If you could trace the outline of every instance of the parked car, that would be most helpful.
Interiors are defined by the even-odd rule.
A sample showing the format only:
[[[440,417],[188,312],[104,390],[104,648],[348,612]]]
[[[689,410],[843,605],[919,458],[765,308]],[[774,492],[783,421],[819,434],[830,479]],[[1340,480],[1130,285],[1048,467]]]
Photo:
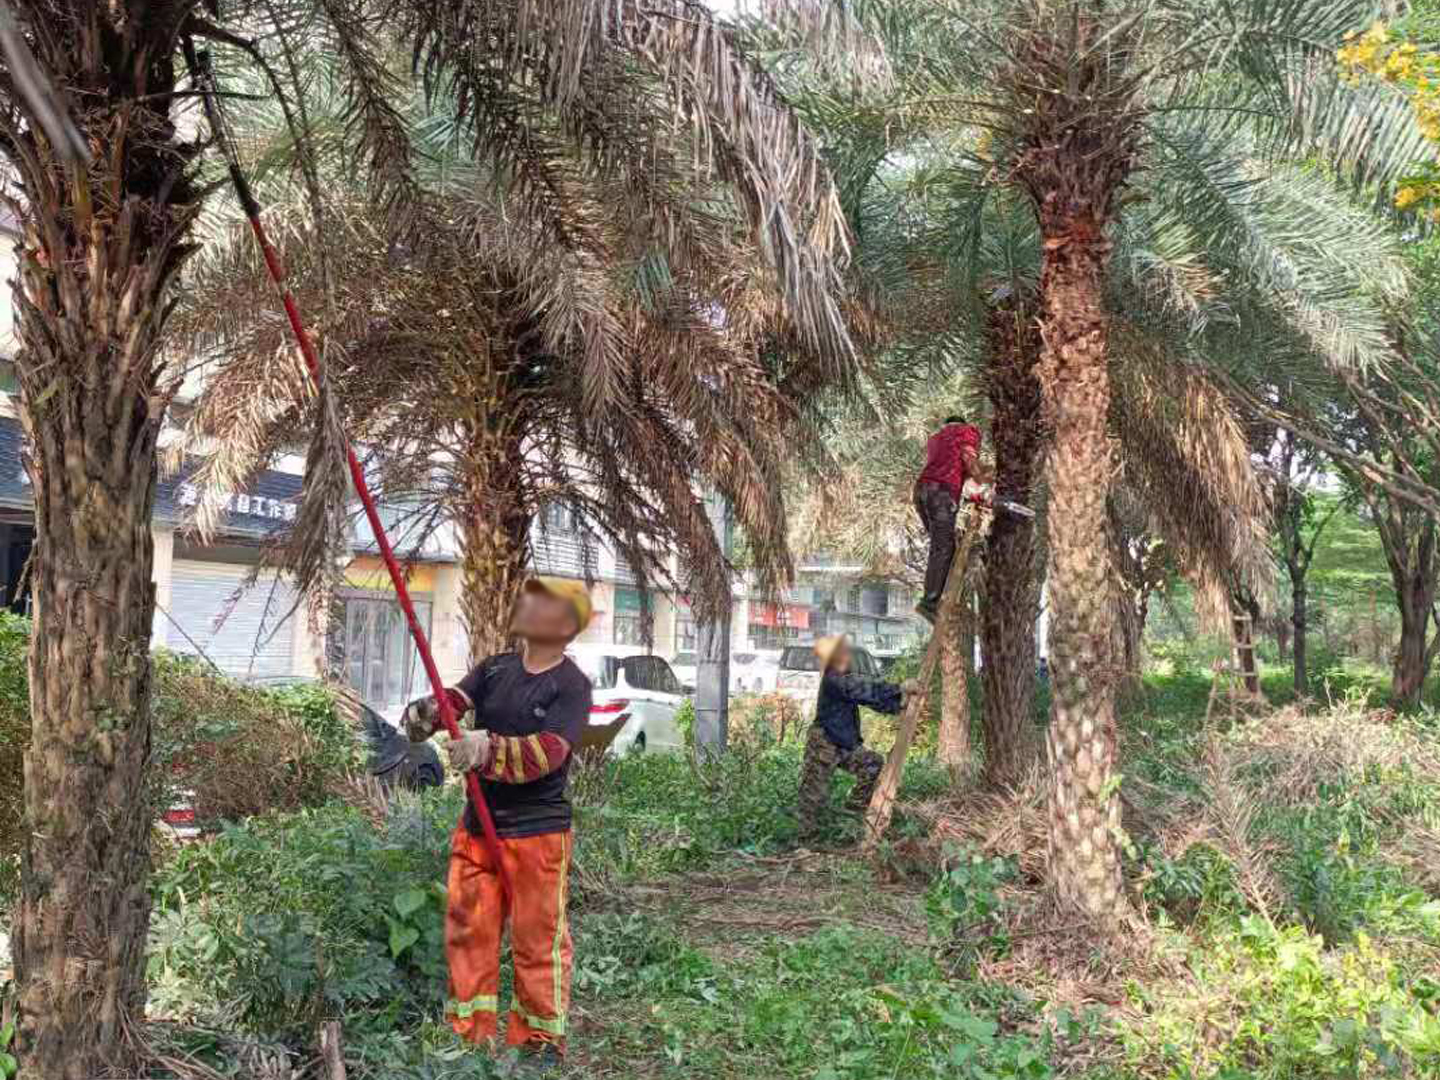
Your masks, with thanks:
[[[730,671],[732,693],[763,693],[775,691],[777,685],[780,661],[783,650],[756,650],[758,651],[732,654]]]
[[[673,673],[688,693],[693,693],[697,678],[698,666],[698,654],[693,651],[683,651],[677,653],[670,663]]]
[[[818,695],[820,679],[820,670],[818,658],[811,646],[789,646],[783,650],[778,667],[777,690],[801,704],[802,708],[812,707]],[[851,645],[852,672],[871,678],[882,678],[883,673],[878,663],[870,652],[862,647]]]
[[[686,698],[685,689],[670,666],[663,658],[646,652],[643,648],[617,645],[572,645],[568,653],[590,679],[593,689],[590,723],[593,734],[587,735],[587,745],[608,745],[612,753],[623,753],[632,750],[680,750],[684,743],[675,717]]]

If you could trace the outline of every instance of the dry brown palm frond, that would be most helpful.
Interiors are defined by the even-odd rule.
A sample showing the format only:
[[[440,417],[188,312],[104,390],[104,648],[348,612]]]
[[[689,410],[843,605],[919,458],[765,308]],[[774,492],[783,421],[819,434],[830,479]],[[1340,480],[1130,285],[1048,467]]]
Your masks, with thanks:
[[[1219,742],[1213,727],[1207,734],[1204,767],[1208,798],[1206,809],[1208,822],[1224,853],[1235,867],[1238,885],[1252,907],[1268,921],[1286,894],[1272,869],[1273,852],[1257,849],[1253,839],[1255,818],[1261,804],[1259,793],[1244,788],[1237,782],[1232,761]]]
[[[1241,581],[1258,593],[1268,590],[1272,568],[1266,544],[1268,511],[1265,493],[1250,456],[1249,444],[1235,408],[1203,371],[1173,359],[1154,338],[1118,322],[1111,331],[1118,362],[1112,365],[1111,426],[1119,435],[1124,484],[1132,489],[1156,531],[1173,549],[1179,567],[1193,580],[1207,617],[1218,626],[1228,617],[1230,588]]]

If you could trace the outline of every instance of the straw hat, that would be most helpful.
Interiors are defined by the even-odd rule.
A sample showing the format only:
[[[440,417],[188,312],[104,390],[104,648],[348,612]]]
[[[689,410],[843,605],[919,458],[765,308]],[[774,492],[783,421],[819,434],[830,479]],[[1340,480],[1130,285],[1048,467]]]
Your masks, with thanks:
[[[829,669],[836,654],[843,646],[848,646],[848,635],[842,633],[818,638],[814,645],[814,650],[819,660],[822,672]]]

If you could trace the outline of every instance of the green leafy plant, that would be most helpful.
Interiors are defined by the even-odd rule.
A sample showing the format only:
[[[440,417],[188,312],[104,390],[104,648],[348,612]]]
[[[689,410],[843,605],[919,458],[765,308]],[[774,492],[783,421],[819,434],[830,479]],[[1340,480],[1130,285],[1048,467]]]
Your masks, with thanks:
[[[12,1046],[16,1032],[14,1022],[9,1022],[0,1027],[0,1080],[9,1080],[17,1075],[19,1068],[19,1062],[9,1051]]]
[[[969,965],[982,956],[999,956],[1008,951],[1010,942],[1000,917],[1003,906],[1001,887],[1016,874],[1014,864],[1010,859],[987,856],[973,847],[965,846],[947,852],[942,869],[926,893],[926,909],[932,934],[945,950],[962,964]]]

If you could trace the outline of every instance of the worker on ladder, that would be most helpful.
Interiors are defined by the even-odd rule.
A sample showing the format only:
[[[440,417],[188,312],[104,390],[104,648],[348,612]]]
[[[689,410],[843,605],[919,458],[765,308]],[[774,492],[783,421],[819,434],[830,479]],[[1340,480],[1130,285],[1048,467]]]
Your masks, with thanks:
[[[591,682],[564,651],[591,621],[592,605],[584,584],[573,580],[536,576],[525,583],[510,631],[522,642],[521,650],[486,658],[446,694],[458,716],[473,712],[475,729],[446,745],[452,764],[462,772],[476,770],[495,822],[505,874],[501,874],[485,845],[474,807],[468,804],[464,820],[452,836],[445,935],[450,991],[446,1017],[462,1039],[494,1049],[498,1029],[501,936],[508,915],[514,967],[514,1002],[507,1021],[506,1043],[536,1054],[542,1071],[558,1068],[564,1047],[573,953],[567,923],[567,880],[572,848],[572,809],[566,793],[567,772],[589,720]],[[433,696],[409,704],[402,720],[411,741],[424,741],[439,729],[439,710]],[[514,895],[505,896],[506,879]]]
[[[815,719],[805,746],[798,800],[799,833],[802,844],[817,840],[829,799],[831,778],[836,768],[851,773],[856,781],[847,803],[850,810],[859,814],[868,806],[885,761],[880,754],[864,745],[859,712],[862,706],[884,714],[899,714],[908,696],[919,692],[919,685],[912,681],[900,684],[864,677],[851,671],[852,655],[848,637],[843,634],[819,638],[814,647],[821,676]]]
[[[982,433],[961,416],[953,415],[946,418],[941,428],[928,439],[925,465],[916,481],[913,497],[917,511],[929,537],[929,547],[924,584],[924,595],[915,610],[932,625],[937,617],[940,601],[954,556],[957,513],[967,479],[985,484],[989,478],[989,470],[978,460]]]

